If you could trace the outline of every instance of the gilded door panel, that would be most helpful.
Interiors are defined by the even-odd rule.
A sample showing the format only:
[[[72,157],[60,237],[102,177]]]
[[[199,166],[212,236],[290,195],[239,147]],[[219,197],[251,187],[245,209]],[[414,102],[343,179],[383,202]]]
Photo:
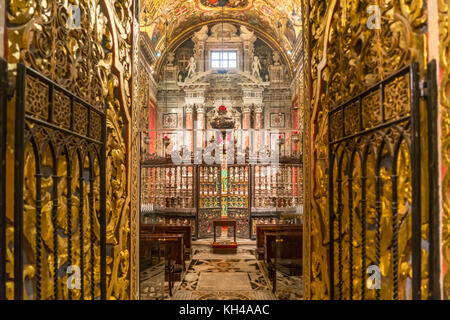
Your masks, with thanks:
[[[404,88],[409,79],[405,78],[394,82],[386,91],[386,99],[391,106],[384,115],[373,111],[382,100],[374,90],[364,97],[362,118],[355,118],[342,132],[335,123],[328,123],[327,113],[341,104],[414,61],[418,63],[420,75],[425,75],[426,38],[424,33],[427,15],[425,2],[419,1],[406,2],[391,0],[380,4],[381,29],[369,27],[371,16],[367,6],[378,4],[361,1],[303,1],[301,10],[307,18],[304,22],[304,64],[306,71],[304,90],[305,108],[305,200],[306,246],[305,265],[311,265],[311,274],[305,274],[306,296],[316,299],[337,298],[340,292],[356,298],[376,298],[377,294],[362,289],[365,284],[366,270],[353,271],[353,288],[345,285],[330,286],[326,276],[339,270],[339,261],[332,262],[328,260],[330,250],[338,249],[328,243],[328,230],[332,224],[328,223],[328,205],[338,201],[329,199],[329,152],[327,145],[330,137],[335,138],[342,134],[351,134],[359,124],[361,129],[375,126],[387,120],[394,121],[405,115],[405,102],[410,98]],[[380,148],[368,151],[368,145],[375,143],[366,139],[355,140],[361,153],[361,170],[352,178],[353,198],[353,253],[342,251],[341,259],[352,259],[354,264],[362,255],[366,255],[362,267],[366,268],[379,259],[386,271],[398,267],[399,275],[397,281],[399,298],[413,295],[400,292],[400,283],[411,280],[405,277],[408,265],[404,263],[404,253],[399,253],[399,266],[393,265],[386,247],[392,237],[378,235],[380,243],[377,249],[376,216],[380,216],[379,223],[386,225],[386,221],[390,219],[387,193],[392,175],[389,167],[380,166],[380,172],[365,172],[365,161],[374,161],[373,169],[378,161]],[[379,292],[380,298],[393,296],[394,279],[383,279],[384,289]],[[356,106],[341,113],[337,112],[332,116],[345,120],[352,119]],[[348,233],[341,238],[345,242],[350,235],[350,224],[352,219],[347,218],[349,226],[342,228]],[[380,187],[380,194],[378,200],[371,192]],[[365,200],[358,199],[363,190],[368,193]],[[392,168],[393,150],[387,150],[390,159]],[[427,219],[422,219],[422,228],[427,229]],[[352,216],[345,208],[343,218]],[[427,269],[427,262],[422,259],[422,268]],[[399,236],[404,232],[402,223],[399,229]],[[403,183],[405,170],[398,179]],[[409,250],[400,246],[398,250]],[[426,172],[421,179],[426,180]],[[390,133],[384,132],[384,137]]]
[[[64,211],[60,208],[51,212],[52,220],[56,216],[59,233],[55,241],[58,245],[51,247],[68,258],[58,262],[57,267],[66,267],[69,262],[83,264],[83,285],[80,290],[58,291],[58,299],[68,296],[73,299],[98,296],[100,287],[99,270],[91,267],[91,262],[98,261],[100,254],[97,245],[91,246],[93,240],[98,237],[99,228],[96,216],[100,219],[99,195],[102,191],[96,178],[103,173],[99,168],[107,168],[109,185],[105,191],[108,231],[107,242],[110,247],[106,264],[108,271],[106,282],[107,289],[102,298],[123,299],[136,296],[135,282],[130,281],[130,275],[136,276],[136,228],[138,182],[136,178],[139,160],[139,152],[135,138],[138,128],[138,106],[133,111],[131,91],[136,87],[130,83],[136,66],[138,32],[133,17],[133,0],[108,2],[83,0],[76,3],[9,0],[7,7],[7,25],[12,27],[7,27],[8,49],[8,62],[12,64],[21,62],[37,71],[106,114],[107,131],[106,148],[106,162],[98,156],[99,150],[76,155],[75,150],[83,147],[76,141],[64,141],[71,145],[64,166],[62,158],[58,154],[58,176],[66,174],[65,178],[61,177],[52,186],[67,184],[71,194],[60,193],[58,206],[67,201],[67,229],[70,233],[66,244],[63,239],[64,227],[60,215]],[[89,133],[91,138],[99,140],[102,136],[103,119],[96,113],[87,113],[76,101],[73,107],[77,112],[78,118],[73,123],[73,131],[82,135]],[[68,129],[72,124],[68,122],[65,96],[56,94],[54,98],[54,121],[62,128]],[[33,108],[38,119],[43,119],[49,111],[46,104],[41,104],[36,108],[31,104],[26,107]],[[75,8],[82,12],[79,23],[70,20],[70,14]],[[36,100],[45,95],[45,86],[33,94]],[[14,224],[13,209],[9,208],[7,224]],[[90,173],[82,175],[79,171],[85,172],[85,161],[89,161]],[[13,283],[8,281],[9,299],[14,289]],[[11,280],[15,278],[11,262],[8,273]],[[78,227],[79,222],[88,227],[84,230]],[[14,229],[10,227],[7,235],[13,234]],[[49,275],[54,276],[53,269],[49,269]],[[48,294],[45,288],[41,288],[43,294]],[[78,246],[79,241],[85,241],[84,245]],[[14,100],[7,108],[13,108]],[[11,200],[13,195],[9,192],[8,196]],[[13,150],[14,146],[10,144],[9,148]],[[11,236],[7,238],[11,245]],[[87,256],[80,257],[81,252]],[[28,7],[34,10],[23,10]]]
[[[333,222],[330,226],[333,232],[333,250],[331,256],[334,271],[331,277],[334,281],[333,299],[353,299],[355,289],[360,298],[373,299],[413,299],[422,289],[421,279],[427,279],[427,273],[423,267],[420,244],[428,239],[422,237],[422,225],[420,225],[421,212],[420,157],[414,157],[415,151],[418,155],[420,150],[416,149],[419,144],[419,105],[416,90],[416,66],[412,65],[399,71],[397,75],[386,79],[367,91],[329,112],[330,130],[330,165],[334,166],[330,173],[330,217]],[[365,144],[358,147],[366,152],[362,160],[363,170],[355,180],[361,180],[363,189],[354,191],[361,194],[362,230],[357,236],[364,248],[360,257],[364,259],[363,270],[356,274],[357,283],[363,284],[353,289],[353,274],[344,268],[353,268],[353,244],[348,241],[349,236],[354,237],[353,228],[353,221],[349,212],[354,209],[350,194],[354,189],[348,185],[353,181],[353,162],[346,160],[352,158],[355,146],[361,141]],[[347,109],[352,109],[356,106],[357,112],[353,116],[364,120],[356,127],[352,119],[343,119],[339,114],[346,113]],[[379,278],[373,286],[366,283],[366,269],[375,268]],[[397,111],[394,116],[388,112],[392,107]]]

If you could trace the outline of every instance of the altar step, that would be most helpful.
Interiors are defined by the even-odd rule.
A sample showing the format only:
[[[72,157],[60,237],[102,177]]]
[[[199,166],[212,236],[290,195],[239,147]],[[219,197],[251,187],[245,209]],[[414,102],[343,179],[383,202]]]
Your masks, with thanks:
[[[244,245],[245,246],[251,246],[255,247],[256,245],[256,240],[247,239],[243,238],[237,238],[236,241],[238,246]],[[205,245],[210,246],[213,242],[213,238],[206,238],[202,239],[197,239],[192,241],[197,245]],[[226,240],[233,241],[233,238],[221,237],[219,237],[216,239],[218,243],[219,242],[226,241]]]
[[[233,241],[227,240],[222,240],[222,242],[219,238],[217,241],[212,243],[212,249],[213,253],[233,253],[237,252],[238,243]]]

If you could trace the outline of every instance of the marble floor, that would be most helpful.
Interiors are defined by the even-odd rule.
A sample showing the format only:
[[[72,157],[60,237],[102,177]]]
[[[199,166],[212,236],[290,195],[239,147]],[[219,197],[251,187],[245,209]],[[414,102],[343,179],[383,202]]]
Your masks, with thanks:
[[[272,294],[272,284],[267,275],[267,271],[262,263],[254,257],[255,241],[245,240],[239,240],[237,252],[233,253],[213,253],[211,247],[211,239],[193,241],[192,259],[188,264],[187,270],[180,281],[175,282],[172,298],[169,294],[167,282],[163,282],[162,268],[155,267],[151,268],[145,268],[141,273],[140,285],[141,299],[202,300],[298,300],[302,299],[302,277],[287,277],[277,273],[277,294]]]

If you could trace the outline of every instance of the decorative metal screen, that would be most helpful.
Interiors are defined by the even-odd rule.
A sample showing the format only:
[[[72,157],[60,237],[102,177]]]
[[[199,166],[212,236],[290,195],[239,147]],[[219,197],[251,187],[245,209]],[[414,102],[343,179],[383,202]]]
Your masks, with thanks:
[[[329,206],[330,254],[331,260],[330,269],[331,297],[335,299],[416,299],[420,296],[422,278],[426,276],[425,270],[421,270],[421,246],[426,244],[427,236],[421,230],[421,173],[418,81],[416,72],[417,68],[414,64],[401,70],[364,92],[329,112]],[[373,287],[367,286],[368,271],[375,274],[373,278],[376,281],[376,269],[380,271],[380,287],[376,288],[377,282],[373,282]]]
[[[227,174],[228,180],[227,193],[228,217],[232,219],[236,219],[237,227],[237,236],[243,238],[248,238],[250,229],[249,225],[250,223],[249,191],[250,175],[251,167],[248,165],[238,165],[234,164],[227,166]],[[228,236],[231,237],[234,231],[230,228],[228,231]]]
[[[6,299],[6,216],[5,199],[6,177],[5,162],[6,164],[6,111],[7,89],[7,62],[0,58],[0,300]]]
[[[169,164],[167,159],[155,159],[141,164],[141,174],[143,190],[141,196],[142,202],[141,211],[144,215],[143,219],[154,222],[172,224],[190,224],[193,229],[193,235],[202,238],[213,236],[212,220],[221,218],[221,168],[218,164],[208,165],[204,164],[180,165]],[[300,159],[295,159],[288,163],[281,163],[275,167],[264,164],[228,164],[227,169],[227,217],[237,220],[237,236],[243,238],[255,237],[255,224],[279,222],[281,213],[285,223],[292,219],[298,208],[302,203],[301,172],[301,165],[293,162]],[[222,232],[218,230],[219,237]]]
[[[301,196],[301,180],[300,178],[302,174],[300,164],[281,164],[278,166],[274,167],[270,165],[254,165],[254,180],[255,182],[253,188],[253,206],[257,208],[292,208],[297,206],[302,203]]]
[[[194,208],[194,177],[195,175],[194,166],[190,165],[182,165],[178,166],[174,165],[155,165],[151,166],[143,166],[141,170],[143,191],[142,196],[142,202],[145,204],[152,204],[154,208],[159,208],[163,209],[172,208]]]
[[[212,219],[220,219],[221,209],[221,169],[219,165],[198,165],[198,178],[196,182],[198,185],[199,194],[198,195],[198,216],[197,220],[198,226],[198,237],[202,238],[207,237],[213,237],[213,232]],[[218,234],[221,235],[220,230],[218,230]]]
[[[37,72],[19,63],[17,71],[16,90],[15,140],[14,233],[14,290],[16,299],[104,299],[106,295],[106,211],[105,160],[106,123],[104,111],[97,109]],[[81,280],[77,288],[77,277]]]
[[[192,233],[194,239],[197,235],[196,220],[196,193],[197,167],[193,165],[154,164],[141,164],[141,212],[143,215],[143,223],[153,223],[174,224],[191,225]],[[172,213],[171,217],[164,214],[168,209]],[[152,218],[147,217],[149,213],[153,213]]]

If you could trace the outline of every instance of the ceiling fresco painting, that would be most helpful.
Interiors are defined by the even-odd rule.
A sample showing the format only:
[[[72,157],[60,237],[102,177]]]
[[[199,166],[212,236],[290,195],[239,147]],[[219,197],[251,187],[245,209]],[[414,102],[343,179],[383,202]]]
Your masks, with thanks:
[[[300,0],[289,1],[259,0],[180,0],[176,1],[154,0],[144,0],[141,9],[141,30],[148,34],[157,52],[164,52],[166,31],[169,41],[190,27],[205,23],[209,21],[223,18],[244,22],[266,32],[279,41],[282,48],[288,53],[295,47],[295,43],[301,32],[301,23]],[[167,21],[167,31],[165,26]]]
[[[246,10],[251,8],[253,4],[253,0],[196,0],[197,4],[197,7],[201,10],[208,11],[212,9],[219,8],[226,7],[227,9],[240,10]]]

